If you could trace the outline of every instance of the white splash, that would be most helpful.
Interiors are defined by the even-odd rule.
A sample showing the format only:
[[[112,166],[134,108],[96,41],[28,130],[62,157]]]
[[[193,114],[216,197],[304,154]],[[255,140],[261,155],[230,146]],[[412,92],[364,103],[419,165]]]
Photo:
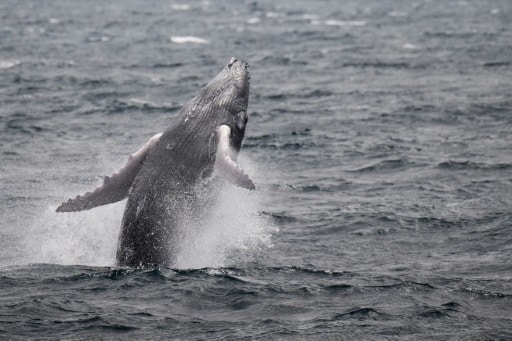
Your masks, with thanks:
[[[271,247],[271,235],[274,230],[266,219],[260,215],[254,197],[258,194],[230,186],[226,186],[221,192],[215,205],[211,217],[202,226],[188,227],[188,231],[184,233],[180,241],[181,250],[177,256],[174,266],[182,268],[224,267],[237,260],[231,259],[231,255],[235,254],[239,256],[245,253],[248,256],[262,248]]]
[[[51,206],[44,206],[32,215],[33,219],[26,222],[21,239],[16,242],[11,253],[16,256],[6,265],[19,265],[41,263],[67,265],[116,266],[116,254],[119,234],[126,200],[116,203],[98,207],[88,211],[68,213],[55,213],[58,202]],[[272,246],[271,237],[277,230],[272,224],[269,218],[260,214],[264,207],[262,194],[258,190],[250,191],[225,183],[212,206],[210,217],[199,226],[187,226],[180,236],[180,249],[174,266],[178,268],[189,268],[223,267],[250,260],[261,251]],[[50,184],[55,196],[65,198],[69,195],[68,190],[56,183]],[[257,176],[256,167],[248,167],[245,159],[244,168],[253,176]],[[72,192],[82,193],[91,188],[90,184]],[[258,178],[252,177],[258,184]]]
[[[24,237],[23,246],[25,251],[18,260],[18,264],[45,263],[67,265],[114,266],[119,232],[125,201],[118,203],[99,207],[92,210],[69,214],[55,213],[56,207],[47,207],[36,219]]]
[[[170,38],[171,42],[178,44],[192,43],[199,44],[207,44],[209,43],[208,40],[201,38],[193,36],[171,36]]]
[[[211,215],[207,221],[200,226],[189,226],[182,234],[180,242],[181,250],[178,254],[174,266],[178,268],[188,269],[193,268],[209,268],[225,267],[249,257],[259,251],[272,246],[271,237],[277,230],[268,219],[260,214],[262,197],[258,190],[252,191],[236,187],[230,184],[225,184],[221,190],[213,207]],[[254,167],[247,167],[246,162],[244,167],[249,173],[254,174]]]

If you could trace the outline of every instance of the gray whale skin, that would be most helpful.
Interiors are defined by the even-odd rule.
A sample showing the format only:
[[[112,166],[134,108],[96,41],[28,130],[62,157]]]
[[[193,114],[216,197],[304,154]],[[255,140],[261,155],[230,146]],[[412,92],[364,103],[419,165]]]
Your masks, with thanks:
[[[210,191],[214,187],[212,178],[219,177],[238,186],[251,190],[255,189],[254,183],[236,162],[243,138],[248,117],[247,112],[249,93],[249,77],[248,64],[234,58],[229,62],[216,77],[200,90],[199,94],[182,108],[177,118],[166,131],[154,136],[139,150],[130,156],[127,162],[119,171],[104,179],[103,184],[92,191],[78,196],[63,203],[57,208],[56,212],[72,212],[86,210],[128,198],[123,217],[117,252],[117,261],[119,266],[139,267],[157,264],[172,266],[178,247],[176,239],[177,228],[201,212],[201,205],[205,204],[204,195],[197,194]]]

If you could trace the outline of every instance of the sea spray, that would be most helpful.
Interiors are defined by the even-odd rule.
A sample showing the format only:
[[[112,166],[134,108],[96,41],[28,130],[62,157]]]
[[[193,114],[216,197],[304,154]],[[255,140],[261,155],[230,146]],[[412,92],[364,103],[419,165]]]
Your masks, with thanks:
[[[208,197],[212,200],[203,211],[204,217],[192,217],[190,223],[180,229],[178,244],[179,249],[173,268],[197,268],[229,266],[249,259],[261,250],[272,246],[271,237],[276,230],[269,219],[260,213],[264,208],[264,195],[260,190],[250,191],[220,181],[219,191],[214,195]],[[55,203],[48,202],[43,206],[29,208],[33,211],[18,235],[19,239],[13,247],[7,265],[41,263],[67,265],[116,266],[116,253],[121,223],[126,201],[123,201],[72,214],[55,213]],[[52,180],[47,179],[53,189],[52,197],[64,197],[68,194],[66,189]],[[258,168],[251,164],[249,160],[243,157],[245,166],[258,183]],[[90,188],[91,184],[83,184],[84,189]]]
[[[189,225],[184,227],[179,242],[180,250],[177,255],[174,267],[181,268],[227,267],[244,260],[239,258],[250,257],[260,249],[271,247],[271,236],[275,229],[267,218],[259,213],[262,196],[256,191],[249,191],[226,184],[220,190],[212,206],[212,210],[209,214],[208,219],[203,220],[200,226]]]
[[[217,189],[210,193],[202,194],[203,198],[208,198],[211,202],[205,203],[202,212],[203,216],[192,219],[180,229],[178,245],[179,249],[173,266],[181,269],[216,268],[233,266],[251,260],[262,251],[273,246],[271,239],[272,235],[278,231],[268,216],[261,214],[266,204],[266,192],[258,188],[258,183],[263,183],[261,177],[263,173],[260,169],[263,165],[253,163],[243,152],[237,159],[256,182],[256,191],[250,191],[219,180]]]
[[[25,236],[21,246],[25,249],[24,255],[20,255],[19,263],[46,263],[66,265],[114,266],[119,230],[125,201],[87,211],[70,214],[61,214],[55,213],[55,206],[47,207],[36,219],[32,224],[29,231]]]
[[[112,156],[112,150],[121,150],[120,144],[111,143],[109,149],[105,146],[96,149],[95,153],[82,146],[84,158],[82,161],[87,167],[76,165],[66,168],[65,174],[60,167],[41,174],[43,181],[38,182],[37,192],[46,193],[42,199],[32,205],[21,205],[16,208],[19,215],[26,217],[23,225],[18,226],[16,245],[10,255],[9,265],[15,264],[20,265],[38,263],[44,263],[66,265],[115,266],[116,262],[115,258],[121,221],[126,200],[91,210],[69,214],[56,213],[55,209],[62,198],[70,197],[70,193],[83,193],[98,185],[101,180],[97,178],[97,174],[108,174],[111,170],[118,169],[124,162],[125,156]]]

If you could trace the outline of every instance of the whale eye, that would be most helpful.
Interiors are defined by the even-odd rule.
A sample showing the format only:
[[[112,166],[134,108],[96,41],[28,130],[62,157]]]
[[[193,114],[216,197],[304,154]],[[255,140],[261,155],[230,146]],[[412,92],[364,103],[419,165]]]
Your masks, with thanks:
[[[237,129],[240,130],[244,130],[247,122],[247,118],[239,115],[238,114],[235,118],[235,124]]]

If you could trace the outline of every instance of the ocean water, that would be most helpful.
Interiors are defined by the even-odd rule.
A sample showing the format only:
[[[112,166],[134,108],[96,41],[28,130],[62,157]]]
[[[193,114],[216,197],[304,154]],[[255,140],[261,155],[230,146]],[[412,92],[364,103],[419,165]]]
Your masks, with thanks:
[[[501,340],[512,339],[512,4],[509,0],[419,1],[336,0],[279,2],[267,1],[99,1],[73,2],[4,0],[0,4],[0,339],[192,339]],[[115,255],[124,201],[73,215],[54,213],[60,202],[91,189],[123,164],[127,156],[168,125],[184,104],[234,56],[249,62],[251,74],[250,117],[239,161],[257,184],[253,193],[226,185],[215,202],[211,222],[184,235],[176,267],[137,269],[115,267]]]

